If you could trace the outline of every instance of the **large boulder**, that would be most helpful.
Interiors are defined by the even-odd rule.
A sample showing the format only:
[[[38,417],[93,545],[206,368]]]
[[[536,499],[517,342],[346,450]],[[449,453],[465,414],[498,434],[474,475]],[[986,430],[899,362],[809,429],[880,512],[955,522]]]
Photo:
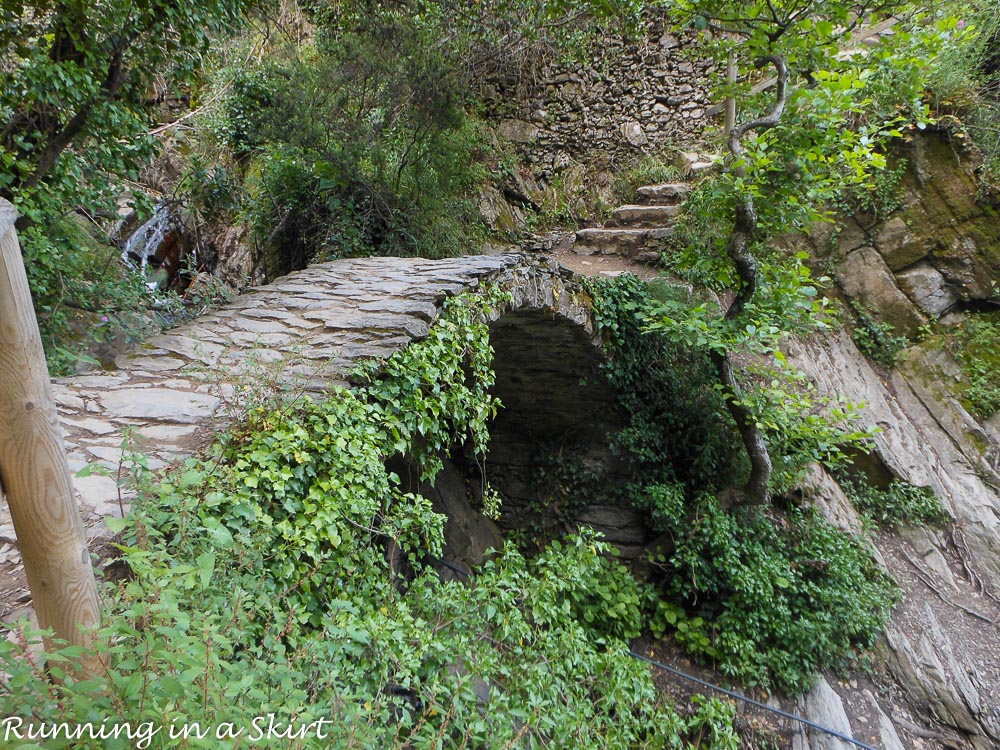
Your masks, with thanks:
[[[896,280],[880,254],[872,246],[864,246],[846,255],[837,266],[835,273],[840,285],[847,297],[870,309],[883,321],[893,326],[896,331],[905,335],[915,335],[927,320],[897,285]]]

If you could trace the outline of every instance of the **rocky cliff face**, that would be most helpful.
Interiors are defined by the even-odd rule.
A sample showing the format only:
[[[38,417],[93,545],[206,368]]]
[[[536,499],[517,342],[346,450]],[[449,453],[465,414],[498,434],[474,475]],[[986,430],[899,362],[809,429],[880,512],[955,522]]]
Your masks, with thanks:
[[[930,134],[916,138],[901,156],[907,160],[900,207],[887,216],[858,216],[818,228],[811,239],[814,255],[832,260],[833,274],[845,296],[873,309],[878,317],[909,336],[916,333],[923,324],[940,320],[949,313],[995,297],[994,283],[1000,276],[1000,219],[995,204],[979,194],[975,173],[975,156],[943,134]]]
[[[944,349],[929,345],[911,347],[891,373],[872,366],[844,332],[790,345],[791,360],[814,380],[820,391],[864,403],[864,420],[881,428],[866,468],[874,480],[896,479],[933,490],[953,520],[944,530],[913,528],[875,537],[878,558],[903,589],[904,597],[889,626],[873,676],[842,681],[830,676],[799,703],[812,718],[834,720],[852,729],[854,737],[883,748],[1000,748],[1000,499],[997,466],[1000,442],[995,424],[977,422],[954,394],[961,371]],[[881,220],[852,218],[811,238],[818,257],[832,260],[833,275],[845,298],[859,302],[897,330],[912,335],[929,323],[958,323],[965,309],[985,304],[994,296],[993,281],[1000,277],[1000,218],[976,190],[972,158],[938,135],[916,138],[910,150],[901,208]],[[812,497],[840,524],[854,524],[853,508],[829,477],[820,475],[811,482]],[[801,738],[799,747],[826,747],[818,737]]]
[[[920,382],[928,370],[920,365],[923,354],[915,350],[907,367],[885,378],[876,371],[844,333],[797,343],[790,347],[793,362],[812,377],[821,391],[864,402],[863,419],[882,428],[874,443],[873,457],[890,476],[918,486],[931,486],[954,520],[942,532],[916,528],[878,535],[875,542],[880,561],[903,589],[903,600],[895,611],[879,658],[878,675],[869,685],[868,680],[840,682],[830,677],[835,695],[851,707],[854,736],[862,740],[870,729],[886,722],[893,730],[868,739],[883,747],[945,748],[952,747],[995,748],[1000,741],[1000,717],[995,696],[1000,694],[999,606],[994,592],[1000,590],[1000,500],[995,489],[996,476],[981,471],[978,452],[956,427],[971,419],[955,401],[940,400]],[[812,496],[840,525],[853,526],[855,516],[848,500],[826,476],[812,484]],[[831,686],[826,683],[802,702],[806,712],[819,717],[832,710],[822,694]],[[893,733],[906,741],[893,745],[885,737]],[[884,716],[873,716],[873,706],[879,706]]]

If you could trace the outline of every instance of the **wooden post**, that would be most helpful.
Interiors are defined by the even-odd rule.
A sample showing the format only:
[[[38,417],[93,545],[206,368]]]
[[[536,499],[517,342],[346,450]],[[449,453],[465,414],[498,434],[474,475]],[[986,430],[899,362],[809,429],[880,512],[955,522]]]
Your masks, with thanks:
[[[8,501],[39,627],[52,630],[56,637],[75,645],[91,646],[93,629],[99,625],[100,617],[96,584],[63,440],[36,318],[14,224],[17,216],[14,206],[0,198],[0,486]],[[100,664],[96,659],[81,660],[79,671],[87,675],[97,675]]]

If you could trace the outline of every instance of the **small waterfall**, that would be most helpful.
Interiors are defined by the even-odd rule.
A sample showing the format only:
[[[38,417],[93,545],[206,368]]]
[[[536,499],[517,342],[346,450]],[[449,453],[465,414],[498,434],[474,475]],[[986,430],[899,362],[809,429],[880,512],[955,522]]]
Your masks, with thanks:
[[[153,216],[132,233],[125,242],[122,251],[122,261],[146,276],[150,276],[149,269],[153,268],[157,270],[146,282],[149,289],[154,291],[167,281],[159,271],[161,266],[162,257],[159,253],[169,239],[173,231],[171,225],[171,214],[168,204],[162,202],[156,206]]]

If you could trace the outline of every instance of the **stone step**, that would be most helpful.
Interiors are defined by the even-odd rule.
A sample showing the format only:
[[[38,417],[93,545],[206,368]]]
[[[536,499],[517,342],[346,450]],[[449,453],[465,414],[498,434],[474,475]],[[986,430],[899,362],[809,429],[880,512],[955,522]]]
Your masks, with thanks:
[[[679,205],[642,205],[634,204],[621,206],[613,211],[611,218],[611,224],[618,225],[632,225],[648,227],[654,227],[671,224],[681,210]]]
[[[576,231],[573,252],[580,255],[617,255],[634,260],[647,261],[656,258],[657,252],[653,244],[668,237],[673,231],[669,228],[638,228],[626,229],[590,228]]]
[[[716,163],[718,158],[712,154],[703,154],[695,152],[680,153],[677,163],[682,172],[683,176],[688,177],[699,174],[713,168]]]
[[[678,202],[686,198],[691,192],[691,184],[684,182],[669,182],[642,186],[636,189],[637,202],[645,204],[664,203],[671,203]]]

